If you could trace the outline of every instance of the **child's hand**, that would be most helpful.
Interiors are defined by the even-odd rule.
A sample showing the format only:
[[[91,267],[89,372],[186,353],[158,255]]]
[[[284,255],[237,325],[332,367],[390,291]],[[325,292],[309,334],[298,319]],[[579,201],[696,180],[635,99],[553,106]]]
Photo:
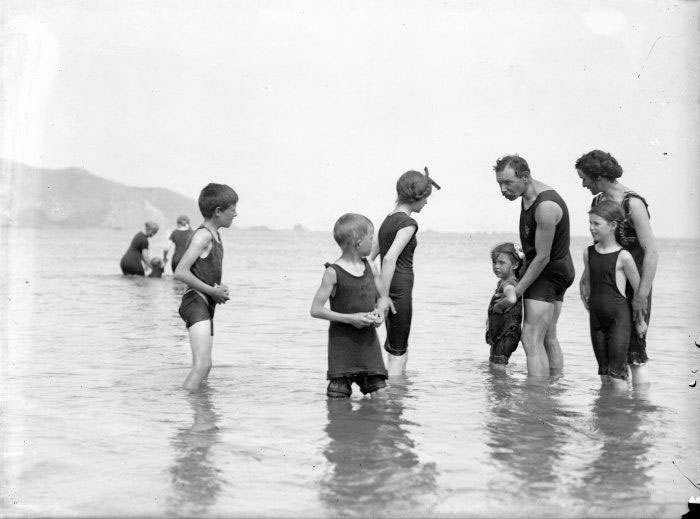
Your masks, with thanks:
[[[213,293],[210,295],[216,304],[224,304],[229,298],[229,292],[227,287],[223,286],[216,285],[213,289]]]
[[[223,284],[218,285],[218,287],[224,289],[226,294],[229,295],[229,289],[226,284],[221,283]]]
[[[374,322],[371,324],[375,327],[379,327],[384,321],[384,317],[376,308],[375,310],[369,313],[368,316],[373,319]]]
[[[356,313],[354,314],[348,314],[348,323],[355,327],[359,329],[369,326],[373,324],[374,320],[369,313]]]

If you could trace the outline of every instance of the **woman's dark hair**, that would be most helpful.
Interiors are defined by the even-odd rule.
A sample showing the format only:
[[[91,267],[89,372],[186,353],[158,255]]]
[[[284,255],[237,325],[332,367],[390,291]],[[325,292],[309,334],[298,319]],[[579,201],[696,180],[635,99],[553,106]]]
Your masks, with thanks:
[[[606,152],[599,150],[593,150],[581,156],[575,163],[575,167],[592,180],[596,180],[601,177],[606,178],[611,181],[614,181],[622,175],[623,169],[612,155]]]

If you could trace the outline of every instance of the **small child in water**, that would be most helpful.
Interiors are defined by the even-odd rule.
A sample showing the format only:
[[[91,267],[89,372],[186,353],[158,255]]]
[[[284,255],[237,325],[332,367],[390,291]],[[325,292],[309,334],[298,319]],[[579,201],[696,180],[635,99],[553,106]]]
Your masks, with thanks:
[[[150,263],[151,271],[148,277],[155,278],[161,278],[164,271],[164,265],[161,259],[157,257],[153,257]]]
[[[327,389],[327,396],[333,398],[350,397],[352,392],[351,383],[356,383],[363,394],[377,395],[379,390],[386,387],[387,372],[382,357],[380,344],[375,327],[380,326],[390,305],[390,301],[375,264],[365,258],[371,254],[374,229],[370,220],[362,215],[349,213],[340,217],[334,226],[333,235],[342,251],[341,256],[332,264],[327,263],[321,284],[313,299],[310,313],[312,317],[329,320],[328,357],[327,378],[330,382]],[[330,299],[330,310],[324,306]]]
[[[611,383],[622,388],[626,387],[628,376],[628,351],[633,322],[629,299],[632,295],[625,292],[628,283],[634,292],[639,288],[640,276],[630,251],[623,249],[616,239],[616,230],[624,218],[624,212],[620,204],[607,199],[589,210],[589,227],[594,243],[584,251],[584,271],[582,281],[582,298],[589,315],[591,340],[599,368],[598,372],[603,383]],[[646,323],[640,318],[634,324],[636,333],[642,337],[646,332]]]
[[[493,367],[504,368],[508,363],[510,356],[516,350],[520,340],[522,315],[522,298],[518,299],[515,292],[515,286],[518,282],[518,273],[523,264],[524,254],[519,245],[512,243],[501,243],[490,251],[493,271],[499,280],[494,294],[488,308],[487,328],[485,338],[490,347],[489,363]],[[493,309],[495,303],[503,294],[513,306],[503,313],[496,313]]]

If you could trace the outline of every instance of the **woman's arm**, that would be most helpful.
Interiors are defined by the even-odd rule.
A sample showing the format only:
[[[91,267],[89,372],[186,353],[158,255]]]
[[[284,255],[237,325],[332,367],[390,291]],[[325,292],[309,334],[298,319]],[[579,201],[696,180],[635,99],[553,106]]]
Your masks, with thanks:
[[[640,283],[640,276],[632,255],[628,251],[623,249],[618,256],[622,269],[626,279],[631,286],[635,294],[637,293]]]
[[[587,310],[589,309],[590,287],[590,278],[588,262],[588,248],[585,248],[583,254],[583,258],[584,270],[580,282],[579,286],[580,290],[580,296],[584,306]]]
[[[167,260],[170,253],[174,248],[175,244],[170,238],[166,247],[164,250],[163,255],[163,264],[167,263]]]
[[[632,302],[633,311],[647,313],[648,297],[651,290],[657,267],[658,261],[658,252],[654,235],[652,231],[647,211],[643,202],[636,198],[630,198],[629,202],[630,212],[630,217],[635,229],[639,243],[644,251],[644,257],[641,270],[639,288],[635,292]]]
[[[202,281],[192,274],[191,267],[198,258],[211,247],[212,236],[208,231],[202,229],[193,236],[189,246],[183,256],[174,273],[174,278],[185,283],[192,288],[209,296],[218,304],[223,303],[229,299],[228,290],[225,286],[214,287]]]
[[[378,326],[384,319],[388,310],[392,310],[392,313],[396,313],[393,303],[388,294],[390,288],[384,284],[379,270],[373,261],[368,261],[373,274],[375,286],[379,297],[377,303],[376,311],[380,314],[381,318],[380,322],[374,322],[375,326]]]
[[[627,251],[623,249],[618,257],[618,261],[620,261],[622,269],[627,280],[631,286],[636,297],[636,295],[640,285],[640,276],[632,255]],[[632,318],[634,322],[634,327],[638,336],[643,337],[646,333],[647,329],[647,325],[645,321],[645,313],[641,310],[635,310],[633,307],[633,313]]]
[[[395,236],[391,246],[382,260],[380,277],[383,284],[389,291],[395,270],[397,259],[416,231],[416,227],[412,225],[400,229]]]
[[[376,258],[379,254],[380,250],[378,242],[378,237],[375,235],[373,238],[372,248],[370,254],[369,259],[371,263],[375,263],[374,262]]]
[[[149,252],[149,244],[148,239],[144,234],[143,238],[143,242],[141,244],[141,257],[140,259],[144,267],[144,271],[152,269],[150,263],[151,260]]]
[[[326,302],[328,301],[337,282],[335,270],[329,267],[324,273],[321,284],[313,298],[310,313],[312,317],[354,325],[357,328],[362,328],[373,324],[374,320],[365,313],[345,314],[333,311],[325,307]]]

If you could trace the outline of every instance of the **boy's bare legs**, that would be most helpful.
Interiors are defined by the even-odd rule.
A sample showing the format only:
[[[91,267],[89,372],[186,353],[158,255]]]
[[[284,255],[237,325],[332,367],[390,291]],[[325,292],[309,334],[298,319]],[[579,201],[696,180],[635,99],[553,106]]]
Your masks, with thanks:
[[[548,329],[554,313],[554,305],[550,303],[542,301],[530,299],[524,299],[524,317],[521,335],[521,341],[527,357],[528,375],[538,377],[545,377],[550,375],[550,367],[547,353],[544,343],[545,335]]]
[[[207,377],[212,365],[211,355],[213,340],[211,333],[211,320],[196,322],[188,329],[193,359],[191,369],[185,380],[184,385],[185,389],[195,389],[199,388],[202,381]]]
[[[387,364],[387,370],[389,376],[396,376],[401,375],[405,373],[407,358],[407,352],[402,355],[398,356],[388,353]]]
[[[553,314],[549,325],[547,328],[544,339],[544,347],[548,358],[549,364],[550,375],[559,375],[563,369],[563,354],[557,336],[557,324],[561,311],[563,302],[559,301],[555,301],[553,305]]]

